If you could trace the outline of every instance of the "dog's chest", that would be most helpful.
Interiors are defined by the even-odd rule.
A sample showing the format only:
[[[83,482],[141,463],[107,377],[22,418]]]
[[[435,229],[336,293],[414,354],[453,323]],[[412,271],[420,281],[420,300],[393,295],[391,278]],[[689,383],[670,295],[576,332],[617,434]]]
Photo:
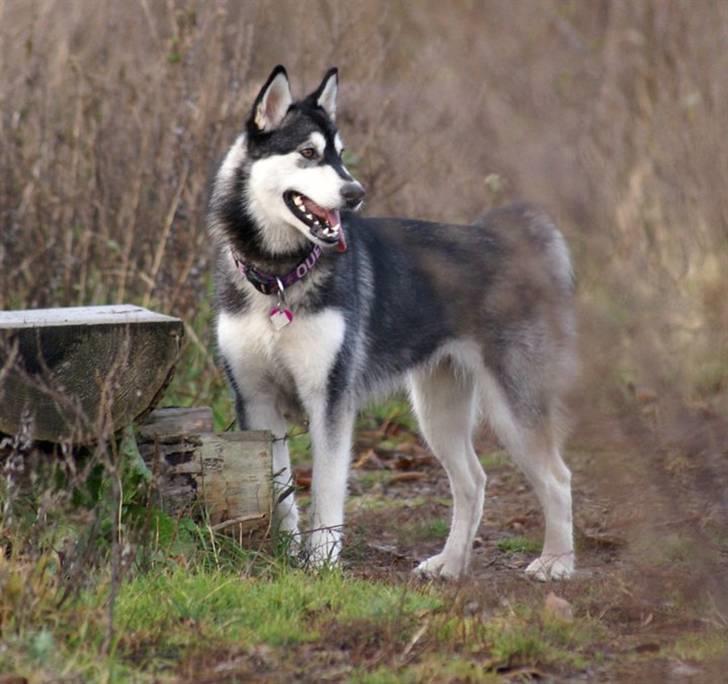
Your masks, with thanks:
[[[277,330],[270,320],[269,311],[265,309],[253,310],[238,314],[220,313],[217,330],[220,350],[236,375],[245,383],[245,374],[263,374],[278,381],[292,377],[300,394],[325,389],[328,377],[344,340],[345,322],[342,313],[337,309],[330,308],[314,313],[297,313],[289,325]]]

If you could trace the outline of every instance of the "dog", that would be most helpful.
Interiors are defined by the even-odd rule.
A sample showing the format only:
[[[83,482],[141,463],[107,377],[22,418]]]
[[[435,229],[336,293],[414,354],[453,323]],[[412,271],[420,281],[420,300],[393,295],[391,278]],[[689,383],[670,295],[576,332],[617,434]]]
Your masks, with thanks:
[[[342,547],[345,500],[355,418],[362,403],[406,387],[424,439],[447,472],[453,496],[451,527],[443,551],[414,568],[423,576],[457,578],[468,570],[473,541],[482,517],[486,476],[471,442],[482,415],[534,488],[546,518],[543,553],[526,568],[527,574],[539,580],[568,578],[574,571],[570,473],[560,454],[564,434],[563,399],[575,373],[574,279],[568,248],[560,232],[541,210],[523,204],[492,210],[473,225],[454,225],[399,218],[365,218],[358,214],[366,193],[341,160],[344,144],[336,126],[338,71],[331,68],[313,93],[294,101],[285,67],[277,66],[259,91],[241,134],[226,154],[213,181],[207,222],[215,252],[216,331],[219,355],[233,393],[239,429],[264,429],[272,431],[276,518],[280,531],[302,541],[300,550],[313,567],[337,562]],[[308,418],[313,460],[310,525],[299,538],[299,514],[292,492],[292,475],[286,438],[289,419],[302,411]]]

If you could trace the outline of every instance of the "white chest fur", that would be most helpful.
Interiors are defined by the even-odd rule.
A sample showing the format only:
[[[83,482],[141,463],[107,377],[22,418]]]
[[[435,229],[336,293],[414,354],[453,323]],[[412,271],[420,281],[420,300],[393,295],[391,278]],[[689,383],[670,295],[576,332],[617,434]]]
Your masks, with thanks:
[[[326,309],[315,314],[297,313],[290,324],[277,331],[272,325],[267,310],[259,309],[240,314],[221,313],[218,319],[217,330],[219,348],[240,385],[246,385],[250,380],[254,382],[263,376],[271,378],[281,375],[293,377],[300,397],[326,390],[328,378],[344,339],[345,327],[344,317],[338,309]]]

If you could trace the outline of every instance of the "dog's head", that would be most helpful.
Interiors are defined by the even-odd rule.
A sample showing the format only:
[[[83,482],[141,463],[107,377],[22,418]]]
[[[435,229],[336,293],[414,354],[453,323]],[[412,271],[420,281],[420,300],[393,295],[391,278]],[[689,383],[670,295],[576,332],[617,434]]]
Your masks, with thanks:
[[[343,144],[335,124],[338,77],[336,68],[330,69],[317,89],[300,101],[293,101],[286,71],[282,66],[276,66],[256,98],[246,124],[246,155],[249,168],[246,203],[251,216],[265,233],[269,243],[278,243],[283,250],[288,241],[281,231],[298,230],[309,240],[323,247],[343,245],[340,209],[356,210],[361,207],[365,192],[360,183],[353,178],[342,161]]]

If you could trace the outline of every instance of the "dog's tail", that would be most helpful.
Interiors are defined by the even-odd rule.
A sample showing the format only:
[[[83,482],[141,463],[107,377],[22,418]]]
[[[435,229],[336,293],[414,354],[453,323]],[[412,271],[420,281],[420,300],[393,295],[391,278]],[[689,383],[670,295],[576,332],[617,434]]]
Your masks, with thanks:
[[[490,226],[500,230],[517,231],[524,237],[534,252],[538,254],[555,285],[562,294],[573,296],[575,288],[575,276],[569,249],[564,236],[547,213],[538,207],[524,202],[486,211],[473,222],[474,226]]]

